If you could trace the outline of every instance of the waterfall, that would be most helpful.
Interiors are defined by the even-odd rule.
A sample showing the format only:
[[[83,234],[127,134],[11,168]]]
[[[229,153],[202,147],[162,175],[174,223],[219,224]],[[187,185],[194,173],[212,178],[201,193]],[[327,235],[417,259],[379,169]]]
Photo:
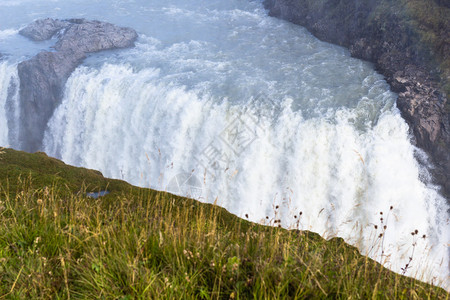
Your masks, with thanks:
[[[0,146],[12,146],[16,145],[15,134],[19,125],[20,121],[19,111],[18,107],[19,103],[18,99],[19,85],[19,81],[17,73],[17,65],[9,63],[8,61],[0,61]]]
[[[64,100],[53,116],[45,136],[45,151],[69,163],[101,170],[106,176],[128,180],[134,184],[170,191],[211,203],[215,202],[241,217],[247,214],[252,221],[266,224],[278,217],[284,227],[312,230],[327,237],[340,236],[366,254],[383,262],[386,266],[398,271],[407,264],[415,241],[414,266],[411,270],[417,278],[437,282],[435,269],[448,272],[447,240],[449,235],[446,216],[445,199],[441,198],[433,186],[421,181],[426,172],[417,162],[415,155],[424,155],[410,143],[407,125],[391,102],[390,92],[374,93],[385,85],[372,74],[363,80],[368,85],[367,94],[355,108],[341,107],[323,116],[304,117],[301,110],[293,110],[293,99],[287,98],[278,106],[263,97],[237,104],[230,101],[220,101],[211,96],[169,83],[164,83],[158,69],[133,70],[131,66],[105,64],[99,69],[84,67],[78,69],[68,81]],[[378,116],[368,116],[378,102],[385,102]],[[418,239],[410,233],[416,230],[427,238]],[[301,212],[301,219],[293,218]]]

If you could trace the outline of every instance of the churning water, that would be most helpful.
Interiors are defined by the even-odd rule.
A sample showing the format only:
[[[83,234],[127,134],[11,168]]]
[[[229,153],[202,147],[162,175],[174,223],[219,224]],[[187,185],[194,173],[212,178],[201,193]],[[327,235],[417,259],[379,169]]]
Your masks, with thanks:
[[[426,161],[426,156],[411,144],[407,126],[395,106],[396,96],[370,64],[350,57],[347,50],[316,40],[305,29],[267,16],[259,1],[239,0],[220,1],[154,0],[103,0],[43,1],[9,0],[0,2],[0,52],[8,55],[0,64],[0,145],[16,146],[15,134],[20,123],[20,115],[13,114],[19,104],[17,63],[52,45],[55,41],[33,43],[18,35],[18,29],[35,19],[47,17],[66,18],[82,17],[103,20],[136,29],[140,36],[135,48],[92,55],[72,75],[67,82],[64,97],[49,123],[44,138],[44,151],[71,164],[97,169],[107,176],[124,179],[136,185],[147,186],[193,197],[205,202],[215,202],[241,217],[247,214],[252,221],[265,223],[279,217],[284,227],[313,230],[327,237],[339,236],[398,273],[408,262],[416,243],[412,266],[406,274],[448,287],[449,265],[449,227],[446,202],[429,182],[429,175],[417,160]],[[418,240],[410,234],[416,229],[427,238]],[[384,237],[379,239],[383,225],[388,225]]]

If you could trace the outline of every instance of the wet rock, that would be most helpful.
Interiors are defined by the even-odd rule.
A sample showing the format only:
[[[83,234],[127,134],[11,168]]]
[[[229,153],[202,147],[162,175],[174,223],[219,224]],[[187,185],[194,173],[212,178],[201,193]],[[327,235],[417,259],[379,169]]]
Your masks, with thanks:
[[[70,25],[70,22],[64,21],[47,18],[47,19],[36,20],[36,21],[30,24],[18,32],[22,35],[32,40],[37,41],[42,41],[47,40],[53,37],[56,33]]]
[[[450,143],[450,125],[448,113],[445,113],[448,103],[448,99],[442,95],[440,91],[427,76],[426,71],[418,69],[416,66],[409,65],[404,70],[396,72],[391,80],[391,87],[398,92],[397,105],[401,112],[404,118],[410,125],[417,143],[420,147],[430,154],[436,166],[432,171],[437,183],[442,185],[444,193],[449,194],[450,188],[450,152],[448,146]]]
[[[45,130],[48,122],[54,111],[61,101],[65,84],[70,75],[84,59],[88,53],[111,49],[132,47],[138,35],[133,29],[116,26],[110,23],[77,19],[63,21],[50,19],[36,21],[24,29],[24,34],[35,40],[48,39],[64,28],[55,46],[56,52],[45,51],[26,61],[22,62],[18,65],[18,74],[20,79],[21,125],[19,132],[20,149],[30,152],[40,151]]]
[[[68,28],[64,34],[55,45],[55,50],[62,51],[73,49],[86,53],[90,53],[105,50],[119,48],[124,48],[133,46],[137,36],[136,32],[133,29],[115,26],[115,25],[108,23],[96,21],[91,21],[77,20],[78,22]]]
[[[64,86],[69,76],[82,61],[85,57],[84,52],[71,51],[70,50],[58,52],[42,52],[31,59],[23,62],[18,65],[18,72],[20,80],[20,89],[21,113],[22,119],[19,133],[20,149],[30,152],[40,150],[43,137],[48,121],[61,100]]]

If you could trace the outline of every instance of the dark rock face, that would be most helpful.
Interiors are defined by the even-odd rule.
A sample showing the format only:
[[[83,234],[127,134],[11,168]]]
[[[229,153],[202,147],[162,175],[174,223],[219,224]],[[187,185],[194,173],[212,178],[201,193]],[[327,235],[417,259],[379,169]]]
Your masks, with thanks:
[[[450,195],[450,128],[449,115],[445,111],[446,99],[427,77],[425,73],[413,66],[409,65],[404,70],[395,72],[391,79],[391,83],[392,89],[398,92],[397,106],[408,123],[415,137],[417,144],[428,153],[429,153],[437,167],[433,172],[436,182],[442,185],[444,194],[445,192],[448,199]]]
[[[439,5],[444,6],[450,8],[450,1],[448,0],[435,0],[435,2]]]
[[[42,40],[49,39],[58,32],[65,30],[55,46],[56,52],[42,52],[29,60],[22,62],[18,65],[18,74],[20,79],[21,127],[18,140],[22,143],[19,147],[23,150],[30,152],[34,152],[40,149],[47,124],[54,111],[61,101],[65,84],[70,75],[85,58],[87,53],[119,48],[132,47],[138,35],[133,29],[120,27],[104,22],[80,20],[72,20],[64,21],[49,19],[36,21],[19,32],[34,40]]]
[[[384,74],[393,91],[399,93],[397,105],[415,137],[415,142],[430,155],[435,166],[432,172],[437,183],[443,187],[442,192],[450,199],[450,104],[444,90],[440,87],[445,79],[440,78],[437,70],[441,69],[439,62],[447,60],[448,43],[441,43],[439,50],[423,43],[423,32],[413,26],[413,21],[405,19],[409,12],[404,12],[389,1],[356,0],[265,0],[264,5],[269,11],[269,15],[281,18],[303,26],[320,39],[349,48],[352,56],[373,62],[380,73]],[[450,22],[440,22],[438,33],[450,40]],[[448,7],[448,1],[435,0],[436,4]],[[443,14],[447,15],[444,7],[442,7]]]
[[[44,133],[49,119],[60,102],[64,85],[72,72],[82,61],[85,57],[84,53],[73,51],[65,51],[63,52],[42,52],[31,59],[23,62],[18,65],[18,73],[20,78],[21,124],[19,135],[19,140],[23,143],[19,146],[24,150],[30,152],[34,152],[40,149]]]

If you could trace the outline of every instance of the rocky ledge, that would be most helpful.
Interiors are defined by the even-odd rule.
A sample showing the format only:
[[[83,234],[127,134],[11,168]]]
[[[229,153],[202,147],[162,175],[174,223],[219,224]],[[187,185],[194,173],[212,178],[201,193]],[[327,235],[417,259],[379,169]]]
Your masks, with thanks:
[[[415,137],[415,143],[430,155],[434,166],[432,170],[436,183],[442,186],[442,193],[450,200],[450,103],[448,102],[450,66],[450,11],[448,1],[438,0],[378,0],[265,0],[264,4],[270,15],[304,26],[320,39],[349,48],[352,56],[373,62],[380,73],[384,74],[392,90],[398,93],[397,105]]]
[[[85,59],[87,54],[104,50],[132,47],[137,37],[136,31],[130,28],[119,27],[109,23],[79,19],[64,20],[46,19],[36,21],[21,30],[20,34],[35,41],[42,41],[57,37],[57,41],[54,47],[55,51],[45,51],[38,54],[29,60],[22,62],[18,65],[18,73],[20,80],[20,88],[21,114],[22,124],[18,140],[24,141],[20,148],[31,153],[41,149],[44,132],[48,122],[57,106],[60,104],[63,94],[64,85],[71,74],[80,63]]]

